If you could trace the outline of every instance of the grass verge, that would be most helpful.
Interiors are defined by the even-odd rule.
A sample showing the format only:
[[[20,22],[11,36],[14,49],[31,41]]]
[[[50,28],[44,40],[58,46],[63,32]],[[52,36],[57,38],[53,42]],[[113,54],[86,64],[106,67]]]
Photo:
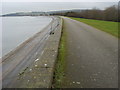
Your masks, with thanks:
[[[65,60],[66,52],[66,34],[64,30],[64,26],[62,26],[62,30],[60,42],[59,46],[58,55],[55,67],[55,70],[53,82],[53,88],[61,88],[64,76]],[[62,22],[64,23],[63,19]]]
[[[82,22],[92,26],[100,30],[104,31],[113,35],[114,36],[118,37],[118,22],[105,21],[99,20],[88,19],[78,18],[69,17],[69,18]]]

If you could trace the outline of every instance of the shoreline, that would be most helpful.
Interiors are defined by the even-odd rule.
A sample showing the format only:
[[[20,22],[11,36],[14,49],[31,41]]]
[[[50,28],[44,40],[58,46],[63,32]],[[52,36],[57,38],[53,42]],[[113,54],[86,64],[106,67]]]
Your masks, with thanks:
[[[11,83],[13,84],[8,85],[7,88],[52,88],[53,77],[54,77],[55,66],[58,54],[58,50],[61,36],[62,22],[61,18],[60,20],[60,24],[56,29],[55,27],[54,34],[50,35],[50,37],[48,38],[46,43],[44,49],[41,54],[38,55],[35,60],[30,66],[25,68],[24,70],[23,68],[22,74],[18,75],[14,80],[15,81]]]
[[[1,62],[4,62],[6,59],[15,54],[15,52],[17,52],[18,51],[28,43],[37,37],[40,33],[44,32],[44,29],[45,31],[48,27],[49,29],[49,27],[53,22],[54,24],[54,20],[52,18],[51,22],[42,29],[41,30],[41,31],[36,33],[29,38],[24,41],[12,50],[8,52],[8,53],[1,57],[2,58]]]

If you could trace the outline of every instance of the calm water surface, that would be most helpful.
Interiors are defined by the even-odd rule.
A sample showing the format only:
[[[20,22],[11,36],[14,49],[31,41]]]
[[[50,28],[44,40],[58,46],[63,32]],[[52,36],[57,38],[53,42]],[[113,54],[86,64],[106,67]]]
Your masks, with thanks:
[[[23,42],[32,36],[36,33],[40,31],[47,25],[51,22],[52,19],[49,17],[42,16],[36,17],[29,17],[25,16],[27,17],[2,17],[2,56],[3,56],[18,46]]]

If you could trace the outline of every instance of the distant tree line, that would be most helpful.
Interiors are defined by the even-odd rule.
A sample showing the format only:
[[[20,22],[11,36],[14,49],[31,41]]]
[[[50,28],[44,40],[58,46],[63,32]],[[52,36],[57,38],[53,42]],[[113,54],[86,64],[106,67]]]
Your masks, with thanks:
[[[115,22],[119,21],[118,18],[118,6],[116,5],[112,6],[111,6],[105,9],[106,10],[102,10],[95,8],[86,10],[82,10],[79,12],[72,12],[72,11],[64,13],[56,13],[52,15],[59,15],[71,17],[83,18],[90,19],[102,20],[109,21],[115,21]]]

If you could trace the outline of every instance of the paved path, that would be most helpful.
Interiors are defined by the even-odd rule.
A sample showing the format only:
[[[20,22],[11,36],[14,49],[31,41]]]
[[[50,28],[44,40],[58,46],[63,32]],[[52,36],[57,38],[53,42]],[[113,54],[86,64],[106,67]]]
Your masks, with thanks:
[[[114,88],[118,87],[118,46],[118,39],[115,37],[106,33],[96,29],[83,23],[67,18],[64,17],[64,29],[67,34],[67,53],[66,60],[65,79],[63,85],[63,87],[66,87],[71,88],[69,87],[76,88]]]

